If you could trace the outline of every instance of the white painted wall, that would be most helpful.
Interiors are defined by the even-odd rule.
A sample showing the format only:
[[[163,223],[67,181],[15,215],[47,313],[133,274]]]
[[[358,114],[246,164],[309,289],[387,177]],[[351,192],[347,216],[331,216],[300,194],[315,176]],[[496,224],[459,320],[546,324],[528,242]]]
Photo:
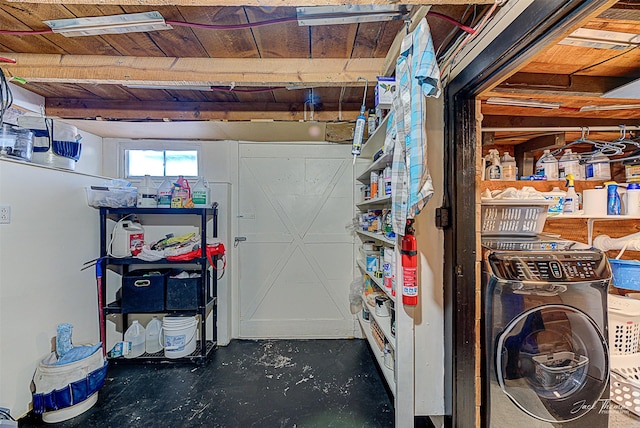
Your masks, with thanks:
[[[420,302],[416,313],[414,334],[415,338],[414,355],[415,375],[415,415],[444,415],[444,313],[443,292],[444,232],[435,227],[435,210],[442,205],[444,182],[444,167],[443,163],[444,149],[444,112],[443,99],[427,98],[426,128],[427,134],[427,164],[433,181],[434,195],[421,213],[417,216],[415,225],[420,265]]]
[[[0,160],[0,205],[11,205],[11,223],[0,225],[0,406],[10,408],[14,417],[21,416],[28,411],[31,400],[30,384],[39,360],[51,351],[58,323],[69,323],[73,325],[73,343],[98,343],[99,337],[95,274],[93,268],[80,272],[84,262],[97,257],[99,253],[98,228],[98,211],[86,204],[85,186],[101,183],[103,178],[14,161]],[[87,156],[78,170],[95,171],[100,168],[93,164],[99,157]],[[92,140],[91,148],[100,153],[99,138],[86,135],[87,141]]]

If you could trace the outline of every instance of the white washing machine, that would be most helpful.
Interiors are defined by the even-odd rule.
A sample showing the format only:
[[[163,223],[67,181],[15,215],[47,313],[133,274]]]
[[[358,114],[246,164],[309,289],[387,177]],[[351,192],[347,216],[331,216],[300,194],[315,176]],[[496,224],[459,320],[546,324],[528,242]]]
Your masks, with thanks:
[[[583,427],[601,428],[608,427],[609,355],[607,341],[607,296],[611,273],[606,257],[601,251],[580,243],[541,236],[533,237],[483,237],[483,369],[483,426],[493,428]]]

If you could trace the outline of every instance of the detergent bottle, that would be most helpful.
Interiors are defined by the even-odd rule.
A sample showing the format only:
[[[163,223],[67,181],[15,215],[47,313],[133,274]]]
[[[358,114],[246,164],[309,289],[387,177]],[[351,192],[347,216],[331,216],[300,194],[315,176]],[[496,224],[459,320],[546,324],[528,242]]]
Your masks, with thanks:
[[[558,162],[559,179],[566,179],[569,174],[573,175],[574,180],[584,180],[584,167],[580,164],[579,157],[577,153],[573,153],[571,149],[565,149],[564,153],[561,157]]]
[[[504,180],[517,180],[517,167],[515,159],[511,156],[506,151],[501,159],[502,174],[501,179]]]
[[[157,204],[158,208],[171,208],[172,193],[172,189],[171,182],[167,179],[165,179],[158,189],[158,200]]]
[[[183,208],[187,202],[191,197],[191,192],[188,181],[183,176],[179,176],[175,183],[174,182],[172,193],[171,208]]]
[[[192,198],[195,208],[211,208],[210,191],[207,182],[203,176],[196,184],[192,190]]]
[[[573,174],[569,174],[566,176],[568,189],[565,196],[563,208],[563,214],[574,214],[579,210],[579,206],[578,197],[575,191],[574,184],[574,178]]]
[[[545,149],[543,154],[536,164],[535,176],[544,176],[548,180],[558,180],[558,160],[551,154],[549,149]]]
[[[492,181],[495,180],[502,180],[502,168],[500,164],[500,159],[498,150],[494,149],[491,149],[487,159],[490,165],[486,169],[486,173],[485,175],[487,179]]]

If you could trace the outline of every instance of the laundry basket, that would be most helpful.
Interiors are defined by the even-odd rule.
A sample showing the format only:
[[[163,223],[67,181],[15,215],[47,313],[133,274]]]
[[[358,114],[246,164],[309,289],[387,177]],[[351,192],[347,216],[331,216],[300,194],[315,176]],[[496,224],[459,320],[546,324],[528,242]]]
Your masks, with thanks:
[[[640,338],[640,300],[638,300],[627,297],[615,295],[608,295],[609,333],[609,346],[611,351],[611,355],[624,355],[635,354],[639,352]]]
[[[609,295],[608,303],[609,315],[609,339],[611,354],[611,387],[610,396],[613,401],[640,417],[640,308],[640,300],[616,295]]]
[[[548,212],[548,207],[552,202],[542,199],[493,199],[483,198],[481,208],[481,233],[485,235],[512,235],[533,236],[542,232]]]
[[[640,416],[640,354],[618,355],[612,356],[611,383],[610,398],[617,403],[630,411],[636,415]]]

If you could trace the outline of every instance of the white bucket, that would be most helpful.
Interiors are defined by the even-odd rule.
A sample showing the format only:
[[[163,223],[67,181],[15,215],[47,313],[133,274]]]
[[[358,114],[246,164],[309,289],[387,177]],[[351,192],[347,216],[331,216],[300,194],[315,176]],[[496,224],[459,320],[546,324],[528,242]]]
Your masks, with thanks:
[[[179,358],[193,353],[196,347],[196,342],[197,322],[196,317],[164,317],[159,340],[161,345],[164,349],[165,358]]]

